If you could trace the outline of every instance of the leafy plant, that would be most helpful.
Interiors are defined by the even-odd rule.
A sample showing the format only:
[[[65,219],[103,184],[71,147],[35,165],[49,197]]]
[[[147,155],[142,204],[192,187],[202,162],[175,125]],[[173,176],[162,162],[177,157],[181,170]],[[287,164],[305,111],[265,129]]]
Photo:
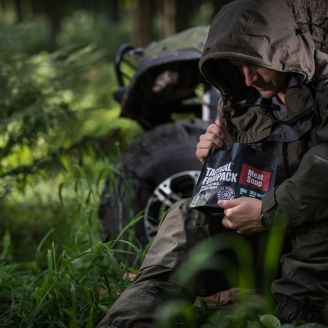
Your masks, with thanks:
[[[179,295],[176,300],[170,301],[161,308],[158,313],[156,325],[163,327],[185,327],[194,326],[207,328],[214,327],[268,327],[277,328],[281,326],[280,321],[270,313],[274,312],[271,296],[267,292],[266,286],[264,289],[264,295],[257,294],[256,289],[253,253],[247,241],[243,237],[230,234],[220,234],[219,236],[213,237],[202,242],[194,248],[186,262],[178,270],[172,280],[172,283],[176,286],[175,290],[180,291],[187,290],[193,286],[200,271],[212,269],[220,271],[226,278],[230,286],[239,287],[240,293],[237,301],[233,304],[229,306],[213,309],[209,309],[205,302],[200,312],[187,301],[182,302]],[[275,245],[275,252],[281,248],[284,232],[284,226],[278,226],[273,228],[266,240],[266,251],[264,255],[266,265],[263,269],[263,276],[267,275],[271,278],[275,276],[277,268],[277,262],[279,259],[279,253],[273,255],[271,246]],[[231,249],[237,260],[237,265],[233,262],[219,255],[222,250]],[[264,283],[270,285],[270,281],[263,279]]]
[[[121,44],[130,42],[131,31],[132,31],[131,21],[125,12],[124,18],[119,22],[114,23],[109,20],[107,16],[100,14],[91,13],[86,11],[76,11],[73,15],[66,17],[63,22],[61,30],[57,38],[59,47],[66,47],[70,45],[78,45],[79,47],[83,47],[87,45],[93,44],[105,51],[105,52],[109,59],[113,59],[117,50]]]
[[[30,54],[30,55],[39,53],[41,51],[49,50],[50,46],[50,27],[48,23],[45,19],[38,17],[30,21],[26,21],[19,24],[13,24],[6,22],[1,16],[0,21],[0,38],[1,50],[2,54],[15,54],[19,53]]]
[[[0,321],[1,327],[83,327],[92,327],[103,315],[104,310],[114,301],[117,296],[129,283],[126,273],[130,269],[121,261],[116,260],[122,251],[112,248],[112,241],[106,244],[97,242],[85,252],[76,254],[68,249],[57,254],[55,243],[47,252],[47,269],[41,269],[43,265],[37,261],[29,264],[3,265],[0,274]]]

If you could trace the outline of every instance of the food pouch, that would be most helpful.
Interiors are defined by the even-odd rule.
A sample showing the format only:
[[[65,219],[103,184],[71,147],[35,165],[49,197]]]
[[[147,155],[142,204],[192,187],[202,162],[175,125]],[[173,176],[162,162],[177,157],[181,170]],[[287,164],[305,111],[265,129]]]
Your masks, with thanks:
[[[214,149],[207,157],[194,190],[189,206],[190,207],[223,214],[223,210],[217,204],[218,200],[225,200],[232,199],[244,196],[260,199],[264,196],[264,194],[274,187],[277,158],[273,150],[263,152],[252,147],[246,144],[234,143],[229,150]]]

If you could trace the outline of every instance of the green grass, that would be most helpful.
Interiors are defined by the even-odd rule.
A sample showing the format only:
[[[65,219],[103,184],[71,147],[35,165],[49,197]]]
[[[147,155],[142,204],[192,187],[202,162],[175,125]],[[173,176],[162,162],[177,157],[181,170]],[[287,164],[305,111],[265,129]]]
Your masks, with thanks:
[[[73,42],[75,25],[66,20],[71,33],[65,47],[50,53],[46,50],[47,33],[45,21],[18,25],[0,23],[1,37],[4,50],[0,55],[0,79],[2,83],[0,105],[1,109],[0,160],[0,327],[93,327],[118,295],[130,283],[126,276],[127,272],[136,272],[144,252],[135,240],[133,228],[127,229],[123,241],[113,240],[103,243],[98,216],[99,199],[107,176],[112,181],[119,172],[116,165],[122,149],[141,133],[141,129],[135,122],[119,118],[119,106],[113,102],[112,93],[116,87],[111,58],[114,49],[91,46],[88,41],[78,45]],[[96,21],[90,22],[92,29]],[[34,34],[41,29],[44,33]],[[118,38],[116,42],[124,42]]]
[[[51,248],[47,249],[46,255],[47,263],[46,268],[43,261],[39,262],[36,255],[36,260],[22,264],[3,264],[0,273],[0,314],[0,327],[92,327],[103,315],[107,307],[111,305],[117,296],[130,283],[124,274],[130,270],[120,259],[123,252],[112,247],[112,242],[106,243],[97,242],[89,249],[83,252],[69,249],[58,252],[56,245],[53,243]]]
[[[129,272],[135,273],[143,255],[143,251],[134,240],[133,229],[129,229],[128,236],[125,241],[113,240],[103,244],[97,214],[100,192],[108,172],[114,170],[114,165],[105,159],[96,161],[92,157],[84,159],[83,166],[68,161],[64,170],[48,181],[40,177],[30,177],[26,183],[24,190],[13,192],[8,199],[2,213],[8,219],[1,222],[6,232],[2,237],[0,264],[0,327],[93,327],[122,290],[130,283],[125,274]]]

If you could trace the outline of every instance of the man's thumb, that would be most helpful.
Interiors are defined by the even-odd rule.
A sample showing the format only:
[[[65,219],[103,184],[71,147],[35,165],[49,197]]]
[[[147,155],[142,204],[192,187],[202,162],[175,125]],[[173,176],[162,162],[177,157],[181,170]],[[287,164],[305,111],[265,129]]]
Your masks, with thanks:
[[[216,125],[221,126],[222,126],[221,120],[218,116],[218,118],[216,118],[215,123]]]
[[[236,199],[232,199],[228,200],[219,200],[217,204],[218,204],[218,206],[224,209],[235,207],[237,204],[237,203]]]

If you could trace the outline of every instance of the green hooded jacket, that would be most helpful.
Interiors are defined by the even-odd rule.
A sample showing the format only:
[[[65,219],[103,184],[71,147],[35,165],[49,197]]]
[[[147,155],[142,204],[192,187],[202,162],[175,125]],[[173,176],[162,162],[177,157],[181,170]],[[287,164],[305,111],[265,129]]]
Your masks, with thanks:
[[[293,14],[285,0],[255,0],[251,1],[237,0],[224,7],[213,20],[199,65],[201,71],[207,80],[221,91],[223,100],[219,107],[219,115],[235,141],[252,144],[274,144],[279,156],[278,173],[278,185],[262,199],[262,208],[265,224],[270,226],[278,213],[284,213],[288,218],[288,227],[294,229],[308,223],[328,218],[328,132],[328,55],[315,49],[314,42],[306,26],[296,24]],[[257,93],[256,89],[247,87],[238,69],[229,63],[228,59],[237,59],[279,71],[294,73],[299,83],[289,85],[285,97],[287,116],[279,120],[270,109],[270,105],[266,106],[249,101],[251,94]],[[286,138],[277,133],[282,126],[285,132],[291,127],[299,132]]]

